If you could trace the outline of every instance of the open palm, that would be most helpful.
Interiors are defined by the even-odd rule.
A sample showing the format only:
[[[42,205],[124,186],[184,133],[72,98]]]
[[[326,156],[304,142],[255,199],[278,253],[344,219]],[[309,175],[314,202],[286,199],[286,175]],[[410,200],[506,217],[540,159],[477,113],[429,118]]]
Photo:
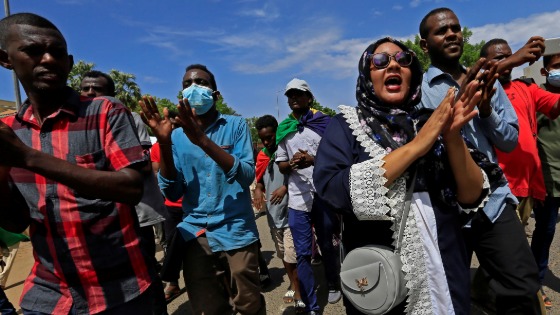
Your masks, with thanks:
[[[142,110],[141,117],[145,124],[149,126],[149,127],[160,143],[170,143],[171,141],[172,125],[167,108],[164,109],[163,116],[159,113],[157,106],[153,98],[151,97],[144,97],[138,102]]]
[[[465,88],[464,92],[460,94],[460,98],[454,101],[451,120],[448,126],[443,131],[443,138],[454,135],[458,135],[463,127],[479,113],[474,109],[480,101],[482,96],[482,92],[477,90],[479,86],[479,82],[475,80],[468,83]]]

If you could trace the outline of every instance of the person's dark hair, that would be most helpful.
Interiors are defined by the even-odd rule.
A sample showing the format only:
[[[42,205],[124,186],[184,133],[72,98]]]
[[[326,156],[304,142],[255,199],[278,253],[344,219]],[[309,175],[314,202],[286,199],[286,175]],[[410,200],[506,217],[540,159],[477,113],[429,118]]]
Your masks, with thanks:
[[[278,125],[278,123],[276,119],[271,115],[265,115],[259,118],[258,118],[256,122],[255,123],[255,127],[257,131],[262,130],[260,129],[271,127],[275,130],[277,129]]]
[[[488,55],[488,49],[492,46],[502,44],[508,44],[506,40],[499,38],[494,38],[484,44],[481,48],[480,53],[480,57],[487,57]]]
[[[188,70],[196,69],[204,71],[209,74],[210,78],[210,83],[214,91],[217,91],[217,86],[214,75],[205,65],[199,64],[192,64],[186,67],[186,72],[190,71]]]
[[[61,36],[63,40],[64,38],[59,29],[51,22],[45,18],[35,14],[31,13],[15,13],[17,14],[10,15],[0,20],[0,48],[5,49],[6,45],[7,36],[9,28],[13,25],[28,25],[42,28],[46,28],[51,29],[57,31]]]
[[[102,77],[106,79],[108,83],[108,91],[109,95],[107,96],[111,96],[113,97],[116,95],[115,90],[115,84],[112,78],[107,74],[100,71],[94,70],[86,72],[82,77],[82,81],[85,78],[97,78]]]
[[[552,55],[549,55],[543,56],[543,67],[546,69],[549,65],[552,60],[553,57],[560,55],[560,54],[556,54]]]
[[[419,26],[419,30],[420,36],[422,39],[426,39],[428,35],[429,31],[427,27],[427,21],[431,16],[444,12],[449,12],[454,13],[451,9],[444,7],[440,7],[442,8],[438,8],[434,9],[427,13],[421,21]]]
[[[413,56],[413,61],[408,67],[411,71],[410,93],[400,108],[409,112],[414,106],[420,102],[421,98],[421,87],[423,72],[420,62],[418,58],[411,49],[410,49],[401,42],[390,37],[385,37],[369,45],[363,53],[360,59],[358,67],[359,73],[356,91],[356,98],[361,106],[368,107],[385,106],[378,98],[373,88],[373,83],[371,80],[370,71],[371,56],[376,49],[381,45],[385,43],[392,43],[398,46],[403,51],[410,52]]]
[[[176,110],[168,109],[168,117],[171,118],[176,118],[178,116],[178,112]]]

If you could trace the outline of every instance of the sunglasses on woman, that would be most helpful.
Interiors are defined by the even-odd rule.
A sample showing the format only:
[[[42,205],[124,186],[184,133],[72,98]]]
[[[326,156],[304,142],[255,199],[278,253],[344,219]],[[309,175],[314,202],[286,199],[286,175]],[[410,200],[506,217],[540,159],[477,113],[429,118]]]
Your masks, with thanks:
[[[408,67],[412,63],[414,54],[411,52],[405,51],[401,51],[391,55],[385,52],[376,53],[370,55],[371,64],[378,69],[383,69],[387,67],[391,61],[392,57],[401,67]]]

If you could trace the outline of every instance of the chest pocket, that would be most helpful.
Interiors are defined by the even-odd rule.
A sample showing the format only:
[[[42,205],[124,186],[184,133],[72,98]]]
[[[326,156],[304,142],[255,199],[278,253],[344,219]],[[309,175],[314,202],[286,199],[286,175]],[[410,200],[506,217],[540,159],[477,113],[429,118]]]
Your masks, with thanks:
[[[93,153],[86,154],[82,155],[75,155],[74,158],[76,165],[86,168],[90,169],[103,170],[107,170],[107,158],[104,150],[100,150]],[[73,158],[70,155],[69,158]]]

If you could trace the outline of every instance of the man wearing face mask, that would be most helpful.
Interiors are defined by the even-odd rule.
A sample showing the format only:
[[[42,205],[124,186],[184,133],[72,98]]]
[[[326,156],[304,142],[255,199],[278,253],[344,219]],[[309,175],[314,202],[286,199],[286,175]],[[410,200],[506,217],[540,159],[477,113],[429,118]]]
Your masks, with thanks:
[[[518,79],[512,80],[511,69],[527,62],[531,63],[539,59],[544,49],[544,38],[537,36],[532,36],[517,52],[513,53],[507,42],[499,38],[490,40],[481,48],[480,56],[497,62],[497,70],[500,75],[498,79],[502,85],[517,115],[519,123],[519,134],[517,146],[510,152],[506,152],[496,149],[498,161],[508,181],[510,189],[520,202],[516,209],[523,224],[526,225],[534,207],[540,207],[545,199],[546,193],[541,166],[541,161],[537,147],[537,114],[545,115],[551,120],[555,120],[560,113],[560,95],[549,92],[540,88],[530,80]],[[541,287],[541,293],[544,305],[551,308],[551,302]],[[543,246],[542,231],[542,226],[539,230],[538,242]],[[542,225],[541,216],[536,217],[537,225]],[[541,272],[541,285],[545,273]]]
[[[266,314],[264,297],[261,293],[258,269],[258,233],[252,209],[249,187],[255,176],[251,139],[247,123],[240,117],[220,114],[215,107],[220,96],[214,76],[204,65],[195,64],[187,67],[182,81],[184,98],[178,102],[178,115],[173,122],[181,128],[173,129],[166,110],[161,118],[153,98],[144,98],[140,103],[144,122],[151,128],[159,143],[161,156],[158,178],[160,187],[166,198],[173,201],[183,197],[182,207],[184,214],[183,221],[177,226],[179,234],[183,241],[183,275],[193,314]],[[235,290],[229,287],[229,283],[235,283]],[[230,282],[226,275],[232,276]]]
[[[496,149],[499,164],[508,180],[511,191],[520,202],[517,209],[522,222],[525,226],[533,208],[533,204],[543,201],[546,195],[541,170],[541,163],[537,149],[537,135],[536,114],[541,113],[552,119],[556,119],[560,113],[560,106],[558,102],[560,95],[554,94],[541,89],[529,79],[520,79],[512,80],[511,69],[527,62],[532,63],[540,57],[544,48],[544,37],[534,36],[520,49],[513,54],[506,40],[498,38],[490,40],[481,48],[480,56],[497,62],[498,71],[500,75],[498,79],[512,104],[519,120],[519,130],[518,145],[510,152],[506,152]]]
[[[554,237],[560,202],[560,144],[558,140],[560,137],[560,121],[557,119],[550,119],[544,115],[539,113],[537,119],[538,136],[537,143],[540,158],[542,162],[542,169],[546,191],[546,196],[543,204],[537,204],[533,209],[536,223],[531,243],[531,248],[539,269],[539,278],[542,284],[548,268],[549,252],[552,241]],[[546,77],[546,83],[540,87],[552,93],[560,95],[560,54],[552,55],[546,55],[546,49],[543,58],[543,67],[541,70],[541,74]]]

